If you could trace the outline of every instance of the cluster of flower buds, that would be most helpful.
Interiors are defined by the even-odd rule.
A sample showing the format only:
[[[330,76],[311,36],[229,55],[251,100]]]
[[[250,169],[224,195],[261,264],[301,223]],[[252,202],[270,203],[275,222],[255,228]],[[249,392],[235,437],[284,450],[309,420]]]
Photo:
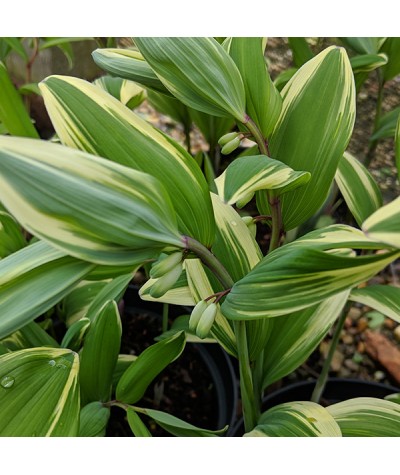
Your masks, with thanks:
[[[189,329],[196,334],[199,338],[203,339],[207,337],[211,329],[215,319],[217,312],[217,304],[214,302],[209,302],[205,300],[202,300],[197,303],[192,312],[189,321]]]
[[[157,279],[149,290],[150,296],[154,298],[161,298],[166,292],[172,288],[179,278],[182,272],[182,252],[174,252],[166,257],[162,256],[153,264],[149,274],[151,278]]]
[[[221,147],[221,153],[225,155],[229,154],[239,147],[239,146],[241,142],[242,134],[241,134],[237,132],[233,132],[226,134],[220,138],[218,142]]]

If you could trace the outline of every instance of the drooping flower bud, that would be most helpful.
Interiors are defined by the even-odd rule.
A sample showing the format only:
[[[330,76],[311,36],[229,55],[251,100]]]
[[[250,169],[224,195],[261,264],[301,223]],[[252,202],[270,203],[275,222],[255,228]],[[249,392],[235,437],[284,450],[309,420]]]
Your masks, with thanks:
[[[150,271],[150,278],[157,278],[161,277],[170,271],[175,266],[182,261],[182,252],[175,252],[164,258],[159,258],[153,265]]]
[[[252,236],[255,238],[256,236],[257,229],[255,220],[250,216],[243,216],[242,219],[248,228]]]
[[[196,328],[196,334],[199,338],[203,339],[207,337],[211,329],[215,319],[217,312],[217,304],[211,303],[205,310],[201,316],[201,317]]]
[[[166,292],[172,288],[179,278],[182,272],[182,263],[180,262],[171,269],[166,273],[156,280],[152,286],[150,287],[149,292],[150,296],[154,298],[159,298],[163,296]]]
[[[221,154],[226,155],[230,154],[232,152],[237,148],[238,148],[241,142],[240,138],[238,137],[235,138],[224,145],[221,150]]]
[[[193,309],[190,316],[189,323],[189,328],[192,332],[196,332],[196,329],[199,321],[203,313],[207,308],[209,303],[204,300],[200,300]]]
[[[231,132],[224,135],[218,140],[218,144],[222,147],[234,139],[239,135],[238,132]]]

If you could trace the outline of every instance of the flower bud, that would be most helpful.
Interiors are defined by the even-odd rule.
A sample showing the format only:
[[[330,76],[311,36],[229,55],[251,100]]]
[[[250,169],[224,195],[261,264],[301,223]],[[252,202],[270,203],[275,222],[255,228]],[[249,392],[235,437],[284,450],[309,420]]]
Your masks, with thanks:
[[[166,292],[172,288],[179,278],[182,272],[182,263],[180,262],[171,269],[166,273],[156,280],[156,282],[150,287],[149,292],[150,296],[154,298],[159,298],[163,296]]]
[[[224,145],[221,150],[221,154],[227,155],[234,151],[240,145],[241,141],[239,137],[237,137],[235,138]]]
[[[248,228],[251,234],[255,239],[256,236],[257,228],[256,224],[254,220],[251,216],[244,216],[246,217],[242,217],[242,219]]]
[[[218,141],[218,144],[222,147],[232,140],[236,138],[239,135],[238,132],[232,132],[222,136]]]
[[[190,316],[189,323],[189,329],[193,332],[195,332],[199,321],[203,313],[207,308],[209,303],[204,300],[200,300],[193,309]]]
[[[175,252],[162,259],[159,258],[153,265],[150,271],[150,278],[157,278],[161,277],[170,271],[175,266],[182,261],[182,252]]]
[[[217,304],[211,303],[205,310],[201,316],[201,317],[196,328],[196,334],[199,338],[203,339],[207,337],[211,329],[215,319],[217,312]]]

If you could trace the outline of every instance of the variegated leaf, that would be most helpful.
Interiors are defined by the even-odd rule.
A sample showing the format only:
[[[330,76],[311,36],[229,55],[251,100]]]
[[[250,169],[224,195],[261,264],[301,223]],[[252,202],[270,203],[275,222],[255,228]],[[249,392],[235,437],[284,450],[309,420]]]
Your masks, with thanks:
[[[257,190],[274,190],[274,195],[280,195],[305,184],[310,180],[310,173],[307,172],[295,171],[281,162],[270,158],[264,155],[258,155],[256,156],[248,156],[239,158],[233,161],[221,175],[215,180],[220,198],[226,203],[231,204],[240,202],[240,207],[244,206],[252,197]]]
[[[27,244],[22,232],[21,228],[14,218],[9,214],[5,212],[0,211],[0,259],[1,259],[24,247]]]
[[[267,256],[242,279],[235,283],[221,307],[221,311],[227,318],[243,320],[283,315],[309,307],[341,292],[356,286],[370,278],[400,256],[400,251],[390,251],[372,256],[348,257],[333,253],[325,252],[317,248],[309,246],[293,246],[289,244],[278,249]]]
[[[302,66],[287,84],[282,92],[283,103],[281,115],[269,141],[270,156],[284,163],[293,169],[311,172],[311,179],[306,185],[282,196],[281,200],[284,229],[288,231],[303,223],[321,207],[327,196],[339,162],[350,140],[355,118],[355,90],[353,73],[345,49],[332,46],[322,52]],[[262,194],[257,203],[261,214],[270,214],[267,199]]]
[[[246,97],[246,111],[251,118],[257,125],[261,131],[264,137],[269,137],[278,119],[282,106],[282,99],[278,91],[272,81],[267,70],[264,55],[265,44],[262,37],[233,37],[230,46],[229,53],[235,62],[243,79]]]
[[[133,81],[140,84],[146,88],[169,95],[172,95],[166,88],[149,65],[144,59],[142,54],[138,51],[133,49],[126,49],[106,48],[95,50],[92,54],[95,63],[102,69],[115,76]]]
[[[107,92],[129,108],[132,109],[139,106],[147,97],[147,93],[143,88],[132,81],[126,80],[121,78],[117,78],[109,76],[102,76],[94,81],[94,84]]]
[[[396,141],[396,135],[397,125],[400,115],[400,106],[388,112],[380,117],[376,130],[371,136],[369,140],[372,141],[377,140],[388,137],[395,137]]]
[[[177,226],[175,213],[168,195],[161,183],[152,176],[88,154],[53,143],[20,138],[0,137],[0,199],[21,224],[33,234],[76,257],[101,264],[118,265],[135,265],[153,257],[160,250],[167,245],[183,247]]]
[[[382,37],[342,37],[341,39],[344,44],[348,46],[355,51],[360,54],[377,54],[379,51],[386,38]]]
[[[288,375],[302,364],[311,354],[326,335],[343,309],[350,291],[345,291],[339,294],[329,298],[316,305],[277,319],[271,319],[267,351],[265,351],[263,370],[263,387],[266,388],[274,382]]]
[[[302,402],[293,402],[281,404],[270,409],[262,414],[258,424],[253,431],[244,435],[252,437],[256,436],[279,437],[341,437],[341,431],[338,424],[326,409],[318,404],[311,402],[306,401]]]
[[[374,70],[383,66],[388,63],[388,58],[386,54],[383,53],[379,54],[364,54],[356,56],[350,58],[350,63],[354,72],[354,73],[365,72],[369,72]]]
[[[133,39],[144,57],[168,90],[177,98],[190,107],[217,116],[232,116],[240,122],[246,121],[245,102],[245,93],[242,78],[234,62],[219,43],[212,38],[198,37],[142,37]]]
[[[112,379],[115,366],[117,361],[121,343],[122,326],[117,305],[114,301],[107,301],[92,321],[84,343],[80,358],[80,374],[81,396],[84,404],[94,401],[108,401],[111,395]]]
[[[399,180],[400,182],[400,113],[397,122],[396,130],[395,135],[395,157],[397,168]]]
[[[375,398],[366,398],[356,398],[328,406],[327,410],[335,420],[339,426],[344,437],[398,437],[400,433],[400,405],[393,402]]]
[[[362,225],[362,229],[369,238],[385,243],[393,247],[400,248],[400,196],[388,204],[380,208],[367,219]]]
[[[388,62],[383,68],[383,77],[385,81],[388,81],[400,74],[400,37],[388,37],[381,47],[380,52],[385,53],[388,58]]]
[[[349,299],[370,307],[393,319],[398,323],[400,323],[400,288],[388,285],[374,285],[352,290]]]
[[[59,302],[82,279],[93,269],[94,265],[68,256],[43,242],[36,242],[14,253],[0,261],[0,339],[23,327]]]
[[[181,146],[149,124],[101,89],[83,80],[69,77],[51,76],[40,84],[46,106],[58,135],[63,143],[71,147],[77,148],[149,174],[159,180],[167,190],[172,190],[170,198],[177,215],[179,230],[183,233],[195,238],[207,246],[211,246],[214,235],[214,220],[206,180],[194,160]]]
[[[56,348],[60,346],[56,340],[52,337],[36,322],[31,322],[29,323],[7,337],[1,340],[1,344],[12,351],[22,350],[22,349],[38,347],[49,347]]]
[[[79,395],[78,376],[79,364],[78,355],[70,350],[46,348],[34,348],[14,352],[0,356],[0,435],[8,437],[38,437],[51,436],[56,437],[77,436],[79,424]]]
[[[335,178],[336,182],[342,194],[349,209],[353,215],[358,225],[360,225],[374,212],[382,206],[383,200],[381,192],[378,185],[366,167],[363,166],[360,161],[346,151],[339,163]]]

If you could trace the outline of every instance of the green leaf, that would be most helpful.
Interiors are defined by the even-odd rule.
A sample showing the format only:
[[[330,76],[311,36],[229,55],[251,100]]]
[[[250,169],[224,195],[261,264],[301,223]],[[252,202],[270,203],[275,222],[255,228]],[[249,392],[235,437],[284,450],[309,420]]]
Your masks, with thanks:
[[[86,405],[82,408],[80,412],[79,437],[101,437],[105,436],[106,427],[108,423],[110,416],[110,409],[106,407],[99,401],[95,401]]]
[[[150,432],[145,425],[138,414],[135,411],[132,407],[127,407],[126,410],[128,423],[135,437],[152,437],[151,433]]]
[[[344,256],[339,253],[326,252],[311,245],[293,246],[289,244],[269,254],[251,271],[242,279],[235,283],[221,307],[221,311],[229,319],[253,319],[283,315],[309,307],[328,298],[368,280],[394,260],[400,256],[400,251],[393,251],[366,257],[350,257]]]
[[[10,350],[15,351],[28,348],[41,347],[49,346],[48,347],[56,348],[60,346],[40,325],[34,322],[30,322],[1,341],[1,344]]]
[[[259,37],[232,37],[229,53],[236,64],[242,77],[244,85],[246,98],[246,112],[257,125],[264,137],[268,137],[274,128],[282,108],[282,100],[268,73],[265,61],[263,38]]]
[[[37,437],[52,436],[56,437],[77,436],[79,423],[79,396],[78,377],[79,363],[77,354],[69,350],[45,348],[35,348],[18,351],[0,356],[0,436],[11,437]]]
[[[112,75],[136,82],[147,88],[170,96],[171,94],[166,88],[149,65],[144,59],[142,54],[136,50],[130,49],[124,49],[108,48],[106,49],[97,49],[92,54],[95,63],[101,68]]]
[[[294,75],[297,71],[299,69],[295,68],[288,68],[280,73],[274,80],[274,84],[278,91],[281,91],[284,87]]]
[[[369,72],[379,68],[387,64],[388,60],[387,56],[383,53],[379,54],[364,54],[356,56],[350,58],[350,63],[354,73]]]
[[[42,242],[36,242],[14,253],[0,261],[0,339],[23,327],[59,302],[82,279],[93,269],[94,265],[72,258]]]
[[[26,63],[28,63],[29,59],[28,53],[26,51],[23,45],[21,39],[23,38],[9,37],[3,37],[2,40],[3,40],[9,45],[11,49],[17,53],[25,62]]]
[[[11,215],[5,212],[0,211],[0,259],[1,259],[13,253],[26,246],[26,241],[22,233],[21,227],[19,225]]]
[[[349,299],[352,301],[357,302],[370,307],[400,323],[400,288],[387,285],[375,285],[357,289],[352,289]]]
[[[155,92],[150,90],[148,93],[148,101],[155,109],[163,114],[168,116],[177,122],[186,126],[186,127],[190,127],[191,121],[188,108],[181,102],[177,99],[171,96],[168,96],[164,94]]]
[[[274,195],[280,195],[305,184],[309,181],[311,175],[307,172],[295,171],[288,167],[283,163],[263,155],[249,156],[239,158],[233,161],[221,175],[215,180],[220,198],[227,204],[236,204],[241,208],[249,202],[256,191],[263,190],[274,190]],[[240,202],[240,206],[236,203]]]
[[[284,195],[281,200],[284,229],[287,231],[298,226],[314,215],[323,204],[328,193],[338,165],[350,139],[355,119],[355,92],[353,74],[346,54],[343,48],[338,48],[333,46],[326,49],[299,69],[282,91],[283,105],[281,115],[269,143],[270,156],[284,163],[293,169],[311,172],[311,179],[306,185]],[[266,197],[257,202],[261,214],[270,214]]]
[[[388,204],[380,208],[367,219],[362,225],[362,229],[369,238],[385,243],[396,248],[400,248],[400,196]]]
[[[121,322],[117,305],[114,301],[107,301],[96,316],[92,321],[84,343],[81,355],[80,376],[81,395],[83,402],[102,401],[108,401],[111,395],[112,378],[115,366],[117,361],[120,348],[122,329]]]
[[[180,437],[212,437],[224,435],[228,427],[227,426],[222,429],[216,430],[211,430],[198,428],[167,413],[157,410],[140,408],[136,408],[137,411],[150,417],[161,427],[173,435]]]
[[[177,215],[179,230],[184,234],[190,235],[207,246],[211,246],[214,235],[214,221],[207,184],[201,171],[191,156],[178,144],[150,125],[111,96],[92,84],[77,78],[51,76],[40,84],[46,106],[58,135],[64,144],[74,148],[78,148],[151,175],[160,181],[166,189],[172,190],[170,198]]]
[[[132,109],[140,105],[146,98],[147,94],[144,89],[132,81],[122,79],[109,76],[103,76],[95,80],[93,84],[94,84],[110,94],[129,108]]]
[[[218,117],[198,111],[194,109],[189,108],[189,113],[193,121],[197,126],[200,130],[210,147],[209,152],[211,153],[214,147],[217,147],[217,143],[220,137],[227,133],[231,130],[235,123],[233,119],[229,117]]]
[[[0,120],[4,125],[11,135],[31,137],[38,138],[39,136],[27,112],[20,95],[14,86],[11,80],[4,64],[0,61]]]
[[[25,95],[35,94],[39,96],[41,96],[41,93],[39,88],[38,83],[26,83],[19,87],[18,90],[20,94]]]
[[[245,121],[246,117],[245,106],[245,92],[241,76],[234,62],[219,43],[212,38],[198,37],[166,37],[145,37],[133,39],[144,57],[168,90],[177,98],[190,107],[215,116],[232,116],[241,122]]]
[[[378,398],[356,398],[332,405],[327,407],[327,411],[331,414],[339,426],[344,437],[398,437],[400,432],[400,405],[393,402],[379,399]]]
[[[384,81],[388,81],[400,74],[400,37],[391,37],[386,39],[379,52],[385,53],[388,57],[388,63],[383,67],[383,77]]]
[[[400,116],[400,107],[396,107],[396,108],[387,113],[382,115],[379,120],[378,124],[377,129],[374,133],[370,138],[370,141],[378,140],[383,138],[390,137],[396,137],[396,127],[398,120]]]
[[[386,38],[382,37],[343,37],[341,39],[344,44],[352,49],[356,52],[360,54],[377,54]]]
[[[131,363],[137,359],[137,355],[125,354],[119,354],[118,357],[117,361],[113,374],[112,383],[113,389],[114,391],[122,375],[127,369],[130,365]]]
[[[346,151],[339,163],[335,178],[336,182],[343,196],[348,207],[359,226],[372,214],[382,206],[383,202],[382,194],[378,185],[366,167],[363,166],[360,161]]]
[[[79,351],[82,345],[85,336],[90,326],[91,321],[87,318],[82,318],[74,322],[68,329],[63,338],[61,343],[61,347],[70,349],[74,351]]]
[[[400,182],[400,113],[397,122],[396,130],[395,135],[395,157],[397,168],[399,180]]]
[[[101,264],[120,265],[134,265],[153,257],[157,251],[168,245],[183,247],[176,225],[175,213],[168,195],[161,183],[151,176],[98,157],[56,144],[37,140],[7,137],[0,137],[0,199],[21,224],[34,235],[49,242],[76,257]]]
[[[298,68],[314,57],[314,55],[305,37],[288,37],[288,42],[293,54],[293,61],[296,67]]]
[[[277,319],[271,319],[267,343],[268,350],[265,354],[263,368],[263,387],[266,388],[274,382],[288,375],[306,361],[331,328],[343,309],[350,291],[345,291],[323,301],[316,305]]]
[[[60,315],[68,327],[72,326],[77,321],[84,317],[91,303],[95,297],[108,282],[100,281],[95,282],[91,281],[82,281],[59,303],[59,311]]]
[[[313,402],[304,401],[306,402],[293,402],[281,404],[270,409],[262,414],[258,424],[253,431],[249,432],[244,436],[291,437],[341,437],[341,431],[338,424],[325,408]]]
[[[138,357],[128,368],[122,376],[118,383],[116,390],[116,398],[125,403],[132,404],[140,400],[143,396],[148,386],[151,382],[166,366],[179,357],[183,350],[185,345],[185,336],[184,332],[180,332],[168,339],[166,339],[152,345],[142,352]]]

